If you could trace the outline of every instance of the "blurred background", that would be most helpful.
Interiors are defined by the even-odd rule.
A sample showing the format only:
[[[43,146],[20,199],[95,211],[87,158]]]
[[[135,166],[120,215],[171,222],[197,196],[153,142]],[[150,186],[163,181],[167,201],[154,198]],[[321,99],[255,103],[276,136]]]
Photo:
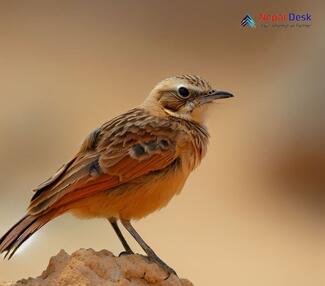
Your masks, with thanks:
[[[324,77],[325,69],[324,4],[320,1],[241,1],[239,5],[232,1],[175,1],[125,0],[11,1],[0,1],[0,143],[0,233],[2,234],[23,215],[31,197],[31,189],[48,177],[75,153],[83,139],[92,129],[116,115],[140,103],[156,83],[168,76],[189,73],[197,74],[209,80],[213,86],[233,92],[237,97],[215,104],[208,121],[211,139],[207,157],[189,179],[182,193],[171,202],[168,207],[134,224],[152,247],[183,277],[190,279],[195,285],[325,285],[325,282],[325,88]],[[71,252],[80,248],[108,249],[117,254],[123,249],[106,220],[78,220],[70,215],[64,215],[46,226],[24,245],[12,261],[0,261],[0,280],[13,280],[39,275],[46,266],[50,256],[57,254],[60,249]],[[312,27],[284,29],[269,28],[243,29],[240,25],[241,19],[249,13],[256,21],[260,12],[271,13],[311,13]]]

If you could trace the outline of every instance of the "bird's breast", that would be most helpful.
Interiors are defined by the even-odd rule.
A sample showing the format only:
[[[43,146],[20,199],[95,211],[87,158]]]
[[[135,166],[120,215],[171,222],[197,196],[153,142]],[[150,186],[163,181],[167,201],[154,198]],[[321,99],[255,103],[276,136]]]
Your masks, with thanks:
[[[180,141],[178,145],[178,150],[182,163],[182,168],[184,172],[189,174],[192,171],[198,166],[205,155],[207,150],[208,137],[207,139],[194,135],[191,136],[188,136],[184,138],[186,139]]]

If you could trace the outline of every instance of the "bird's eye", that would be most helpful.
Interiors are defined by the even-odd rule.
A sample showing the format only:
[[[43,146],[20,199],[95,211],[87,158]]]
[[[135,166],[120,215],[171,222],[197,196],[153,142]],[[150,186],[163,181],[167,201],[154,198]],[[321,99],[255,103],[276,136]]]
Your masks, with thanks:
[[[186,98],[190,95],[190,93],[188,89],[184,87],[179,87],[178,89],[178,93],[181,97]]]

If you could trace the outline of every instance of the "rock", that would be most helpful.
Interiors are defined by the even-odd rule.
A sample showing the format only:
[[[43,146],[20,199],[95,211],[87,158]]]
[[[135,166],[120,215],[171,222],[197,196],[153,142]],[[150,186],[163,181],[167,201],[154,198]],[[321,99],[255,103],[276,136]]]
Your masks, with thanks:
[[[111,252],[104,250],[97,252],[92,249],[80,249],[69,256],[63,249],[55,256],[51,258],[48,267],[39,277],[20,280],[13,284],[0,284],[0,286],[75,286],[143,286],[147,285],[154,286],[193,286],[193,284],[185,279],[180,279],[175,275],[168,275],[154,263],[149,262],[145,257],[137,254],[127,256],[115,257]]]

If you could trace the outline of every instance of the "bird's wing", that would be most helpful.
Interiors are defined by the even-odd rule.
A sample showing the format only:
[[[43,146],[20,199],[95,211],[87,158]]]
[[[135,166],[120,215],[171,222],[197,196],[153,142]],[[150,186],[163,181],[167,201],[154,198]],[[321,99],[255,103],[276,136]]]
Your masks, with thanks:
[[[119,123],[122,128],[119,133],[115,134],[117,124],[105,126],[98,130],[96,130],[87,137],[79,152],[75,158],[62,168],[49,180],[38,187],[29,207],[29,213],[34,214],[40,213],[49,209],[58,207],[90,196],[98,192],[108,190],[137,178],[158,170],[162,170],[174,162],[178,155],[176,146],[175,137],[171,136],[171,131],[167,125],[157,128],[148,127],[144,124],[131,124],[126,118],[125,120],[128,124]]]

